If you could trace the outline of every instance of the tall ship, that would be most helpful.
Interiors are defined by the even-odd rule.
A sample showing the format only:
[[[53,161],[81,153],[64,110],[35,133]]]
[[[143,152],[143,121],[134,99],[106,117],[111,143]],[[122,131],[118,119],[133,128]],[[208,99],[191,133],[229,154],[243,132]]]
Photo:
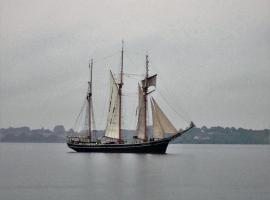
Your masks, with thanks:
[[[87,128],[86,133],[80,135],[80,133],[67,137],[67,143],[68,147],[78,152],[93,152],[116,153],[138,153],[161,154],[165,154],[169,143],[195,127],[194,123],[191,120],[187,128],[177,130],[152,95],[156,88],[157,74],[149,76],[149,62],[148,55],[145,56],[145,74],[143,79],[138,84],[138,94],[137,121],[136,131],[131,140],[124,139],[123,119],[127,113],[123,114],[123,103],[124,67],[124,46],[122,43],[120,73],[119,77],[115,77],[111,70],[110,73],[110,92],[106,127],[104,131],[104,135],[98,137],[95,129],[93,126],[94,119],[93,108],[93,94],[92,90],[93,80],[93,61],[92,59],[89,65],[90,73],[90,79],[88,83],[88,89],[86,97],[87,106],[86,107],[86,120]],[[149,122],[150,117],[148,113],[151,109],[151,122]],[[151,128],[149,128],[149,124],[151,124]]]

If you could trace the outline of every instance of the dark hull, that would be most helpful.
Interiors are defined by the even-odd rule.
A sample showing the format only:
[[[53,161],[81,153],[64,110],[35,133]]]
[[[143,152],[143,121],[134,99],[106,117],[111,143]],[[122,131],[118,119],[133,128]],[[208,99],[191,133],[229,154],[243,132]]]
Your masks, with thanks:
[[[142,143],[132,144],[92,144],[94,143],[81,144],[67,143],[68,147],[78,152],[92,152],[113,153],[139,153],[160,154],[165,154],[167,149],[167,147],[170,141],[173,140],[192,129],[195,125],[191,121],[190,127],[170,137],[162,139],[155,141],[150,141]]]
[[[73,144],[67,143],[68,147],[78,152],[94,152],[113,153],[145,153],[158,154],[162,154],[166,153],[166,150],[170,139],[168,138],[162,140],[150,142],[135,144]]]

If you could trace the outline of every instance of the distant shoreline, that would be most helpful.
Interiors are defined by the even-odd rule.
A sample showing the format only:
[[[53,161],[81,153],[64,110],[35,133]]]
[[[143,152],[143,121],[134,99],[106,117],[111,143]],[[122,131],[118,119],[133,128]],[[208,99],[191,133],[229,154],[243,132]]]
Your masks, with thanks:
[[[180,137],[173,141],[173,143],[190,144],[270,144],[270,129],[257,130],[229,127],[220,127],[220,126],[208,128],[204,126],[200,128],[194,128],[186,134]],[[65,130],[64,126],[60,125],[56,125],[53,130],[47,129],[32,129],[32,130],[28,127],[23,127],[15,128],[11,127],[6,129],[2,128],[0,130],[0,142],[5,143],[66,143],[66,135],[73,135],[74,133],[73,129]],[[123,130],[125,139],[130,140],[136,134],[136,130]],[[96,138],[102,137],[104,135],[104,131],[100,130],[96,130]],[[151,137],[152,130],[151,126],[148,128]]]

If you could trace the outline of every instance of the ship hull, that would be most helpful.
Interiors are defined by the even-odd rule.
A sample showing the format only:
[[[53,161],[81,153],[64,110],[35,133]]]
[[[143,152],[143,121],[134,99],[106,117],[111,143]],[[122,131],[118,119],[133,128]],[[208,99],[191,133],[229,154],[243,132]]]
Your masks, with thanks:
[[[168,138],[160,140],[149,142],[133,144],[75,144],[67,143],[68,147],[78,152],[92,152],[111,153],[139,153],[160,154],[165,154],[167,149],[168,143],[169,145],[170,139]]]
[[[173,140],[187,132],[195,126],[193,122],[191,122],[190,127],[170,137],[162,139],[155,141],[150,141],[141,143],[129,144],[97,144],[89,143],[81,144],[83,143],[78,144],[72,143],[67,143],[68,147],[78,152],[91,152],[112,153],[135,153],[156,154],[165,154],[167,149],[169,142]]]

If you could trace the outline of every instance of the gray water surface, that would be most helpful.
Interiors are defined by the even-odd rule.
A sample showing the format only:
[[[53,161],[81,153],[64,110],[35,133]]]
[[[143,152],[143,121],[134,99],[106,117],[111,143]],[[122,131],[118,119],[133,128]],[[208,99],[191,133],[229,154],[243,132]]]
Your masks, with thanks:
[[[81,200],[85,199],[94,200],[176,200],[254,200],[270,200],[270,145],[190,145],[176,144],[170,145],[166,155],[117,154],[89,153],[76,153],[68,149],[65,144],[44,144],[6,143],[0,143],[0,200]]]

